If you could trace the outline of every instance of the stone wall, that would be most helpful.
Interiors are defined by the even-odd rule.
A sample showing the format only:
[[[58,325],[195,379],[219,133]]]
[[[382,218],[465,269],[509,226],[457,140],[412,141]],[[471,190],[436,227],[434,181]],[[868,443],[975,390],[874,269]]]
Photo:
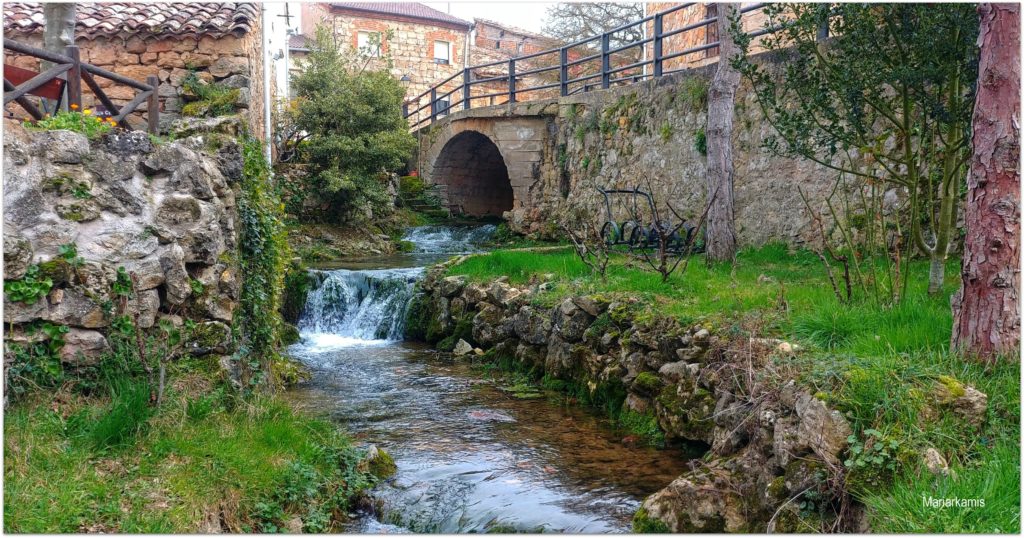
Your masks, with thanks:
[[[618,394],[627,410],[654,418],[668,441],[698,443],[709,451],[692,469],[647,499],[633,521],[637,531],[667,530],[674,532],[796,532],[800,508],[787,500],[812,489],[821,501],[817,510],[804,510],[803,520],[819,518],[823,529],[838,519],[834,509],[841,505],[840,459],[852,430],[843,415],[781,375],[770,375],[772,356],[792,354],[791,344],[761,337],[730,340],[708,326],[682,326],[676,319],[642,316],[635,299],[616,299],[600,296],[575,296],[562,299],[553,307],[540,306],[534,296],[548,284],[514,288],[501,279],[489,284],[470,283],[465,277],[445,277],[446,266],[461,259],[431,268],[410,308],[406,333],[434,342],[462,338],[455,346],[456,356],[475,353],[496,359],[511,359],[524,369],[565,381],[596,394]],[[843,525],[856,529],[856,517],[846,519]]]
[[[23,341],[32,337],[23,329],[39,320],[70,327],[60,356],[69,365],[88,364],[109,348],[107,333],[118,310],[114,287],[120,267],[134,281],[132,294],[123,308],[141,329],[150,329],[161,319],[178,326],[190,318],[208,339],[192,343],[192,353],[230,353],[231,323],[239,291],[236,257],[235,185],[242,175],[241,149],[235,139],[240,123],[237,117],[179,123],[175,131],[179,140],[154,146],[144,132],[115,132],[93,141],[71,131],[32,132],[8,122],[4,140],[4,267],[5,289],[24,278],[28,271],[53,282],[48,294],[33,303],[11,301],[5,293],[4,312],[8,341]],[[195,125],[215,125],[218,132],[197,132]],[[72,245],[78,256],[68,256],[68,245]]]
[[[554,99],[458,111],[427,129],[417,131],[420,143],[417,163],[422,177],[434,183],[446,183],[448,178],[434,172],[444,147],[454,134],[472,130],[489,136],[501,151],[515,195],[514,209],[505,215],[514,230],[524,233],[556,231],[558,220],[570,206],[582,206],[599,226],[605,219],[604,203],[596,188],[652,190],[663,215],[672,215],[665,205],[668,201],[688,219],[697,220],[706,204],[706,158],[699,143],[705,129],[707,88],[717,66],[707,65],[633,85]],[[821,238],[800,195],[801,189],[816,210],[820,210],[839,179],[836,172],[808,160],[780,157],[762,147],[765,140],[775,135],[774,128],[765,120],[749,83],[743,80],[736,94],[733,140],[736,228],[740,245],[758,245],[775,241],[798,245],[816,243]],[[787,60],[786,53],[765,53],[754,58],[769,71],[781,70]],[[628,220],[630,197],[619,196],[612,205],[614,221]],[[889,211],[903,198],[899,191],[891,188],[884,196],[884,208]],[[506,131],[513,136],[491,136]]]
[[[262,81],[262,64],[260,60],[259,26],[241,38],[229,35],[218,38],[207,36],[199,38],[147,38],[136,36],[125,39],[110,39],[99,37],[92,39],[78,38],[81,60],[143,83],[149,75],[156,75],[160,82],[158,92],[161,104],[160,117],[161,129],[165,130],[179,117],[184,103],[182,82],[192,69],[200,79],[207,82],[218,82],[240,90],[236,106],[244,111],[250,132],[261,139],[263,134]],[[137,92],[133,88],[99,77],[95,77],[98,84],[112,101],[119,107],[132,100]],[[39,61],[35,58],[8,53],[6,61],[16,66],[39,71]],[[144,101],[128,121],[136,128],[145,129],[147,118],[147,105]],[[83,82],[83,105],[88,108],[101,104]],[[19,36],[18,40],[33,46],[42,47],[41,35],[34,34],[27,36]]]

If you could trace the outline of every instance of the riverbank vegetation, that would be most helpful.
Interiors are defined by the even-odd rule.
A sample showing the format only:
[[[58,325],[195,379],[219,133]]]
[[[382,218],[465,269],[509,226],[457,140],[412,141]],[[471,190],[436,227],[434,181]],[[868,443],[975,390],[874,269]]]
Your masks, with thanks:
[[[1020,367],[1014,360],[989,366],[966,360],[948,350],[952,319],[948,299],[960,284],[948,278],[939,296],[928,295],[928,260],[915,260],[909,264],[908,289],[903,300],[894,306],[868,296],[847,304],[836,297],[815,253],[776,245],[741,250],[733,264],[691,263],[685,272],[674,273],[668,283],[626,256],[614,254],[604,279],[594,276],[570,248],[541,250],[500,250],[467,258],[447,270],[449,275],[464,275],[474,282],[491,282],[505,275],[513,285],[534,285],[533,303],[548,308],[570,295],[597,295],[635,305],[640,319],[671,315],[687,324],[700,324],[727,338],[776,338],[786,341],[794,353],[776,353],[770,375],[793,378],[848,419],[854,432],[844,466],[845,489],[868,508],[868,520],[874,532],[1012,532],[1019,528]],[[948,394],[962,395],[968,386],[987,395],[987,406],[974,418],[935,409],[934,400]],[[932,509],[920,499],[928,497],[986,498],[986,506],[963,511]],[[934,450],[949,467],[930,472],[924,459]]]
[[[376,479],[356,467],[361,454],[333,424],[295,412],[289,404],[272,395],[241,399],[223,379],[215,359],[190,359],[176,363],[170,374],[164,406],[150,407],[150,387],[142,380],[120,374],[114,356],[102,363],[111,368],[98,390],[86,391],[86,379],[69,381],[55,394],[35,393],[6,411],[4,433],[4,529],[16,533],[121,532],[125,533],[314,532],[336,531],[349,512],[351,499]]]

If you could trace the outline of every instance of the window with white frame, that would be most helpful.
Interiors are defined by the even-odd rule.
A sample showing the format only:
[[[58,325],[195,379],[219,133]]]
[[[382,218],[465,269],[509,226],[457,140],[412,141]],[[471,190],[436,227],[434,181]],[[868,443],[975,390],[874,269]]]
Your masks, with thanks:
[[[382,38],[380,32],[360,31],[357,34],[357,47],[360,53],[375,57],[379,57],[381,53],[381,46]]]
[[[451,45],[449,42],[441,41],[434,41],[434,62],[438,64],[449,64],[451,60]]]

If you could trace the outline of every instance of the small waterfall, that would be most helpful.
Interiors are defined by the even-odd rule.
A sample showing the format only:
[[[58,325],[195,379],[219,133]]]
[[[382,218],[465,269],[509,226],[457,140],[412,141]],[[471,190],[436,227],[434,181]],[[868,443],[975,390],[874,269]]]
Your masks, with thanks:
[[[449,253],[454,254],[474,252],[480,252],[479,245],[487,241],[495,234],[497,227],[492,224],[478,226],[457,226],[435,225],[420,226],[409,229],[403,239],[411,242],[415,245],[414,252],[423,253]]]
[[[302,333],[316,335],[329,335],[343,342],[356,343],[368,341],[393,341],[402,339],[404,317],[416,283],[424,272],[423,268],[354,271],[350,270],[313,271],[312,275],[316,284],[314,289],[309,292],[303,314],[299,322],[299,328]]]

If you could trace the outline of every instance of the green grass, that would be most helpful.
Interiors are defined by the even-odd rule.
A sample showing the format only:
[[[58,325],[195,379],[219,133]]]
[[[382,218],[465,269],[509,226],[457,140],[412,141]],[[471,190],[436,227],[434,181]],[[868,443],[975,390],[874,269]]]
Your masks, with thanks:
[[[64,533],[90,531],[137,533],[185,533],[202,531],[211,522],[225,521],[234,532],[277,532],[291,516],[301,516],[309,532],[324,532],[333,529],[330,513],[346,513],[349,496],[372,482],[372,478],[355,469],[359,454],[346,437],[328,422],[295,412],[284,402],[272,398],[238,400],[212,388],[195,373],[173,378],[164,405],[151,417],[139,414],[136,398],[144,384],[128,383],[112,397],[86,397],[63,391],[57,396],[37,394],[14,404],[4,415],[4,530],[15,533]]]
[[[880,308],[872,299],[845,305],[836,300],[817,257],[809,251],[790,252],[786,246],[774,244],[757,249],[744,249],[738,254],[735,268],[729,264],[705,265],[702,258],[694,256],[685,273],[677,270],[665,284],[658,274],[644,268],[641,263],[616,256],[608,269],[606,281],[596,278],[569,248],[539,251],[521,250],[498,250],[486,255],[472,257],[450,269],[449,274],[466,275],[475,281],[488,282],[499,276],[508,276],[511,283],[519,286],[554,274],[553,287],[534,298],[541,305],[552,305],[568,294],[597,294],[640,298],[650,311],[672,316],[691,323],[731,324],[751,316],[763,318],[767,335],[795,339],[806,345],[859,352],[909,351],[946,348],[951,323],[948,296],[958,287],[956,260],[949,261],[948,278],[942,297],[930,298],[925,294],[927,261],[911,263],[912,280],[906,301],[891,309]]]
[[[484,283],[506,274],[512,284],[522,285],[552,278],[553,286],[532,298],[538,305],[549,306],[572,294],[601,294],[610,299],[638,298],[641,305],[638,318],[669,315],[685,323],[710,324],[724,334],[758,331],[757,336],[777,336],[800,345],[797,357],[776,357],[771,370],[781,382],[793,377],[849,419],[858,444],[873,436],[892,448],[879,464],[851,468],[847,475],[848,490],[866,505],[873,532],[1017,532],[1020,527],[1020,366],[1012,357],[991,367],[968,361],[948,351],[952,320],[949,297],[959,286],[959,260],[949,260],[942,294],[927,296],[927,261],[910,263],[910,281],[903,301],[890,308],[871,298],[839,303],[815,254],[778,245],[740,251],[735,264],[705,265],[701,257],[694,257],[686,272],[678,272],[665,284],[656,273],[616,255],[604,281],[591,274],[570,249],[552,251],[504,250],[470,258],[448,271]],[[989,396],[984,422],[976,427],[936,401],[935,388],[941,375],[972,386]],[[956,474],[938,479],[924,468],[921,456],[927,448],[936,448],[949,462]],[[985,508],[929,508],[922,499],[924,494],[937,498],[985,498]],[[871,262],[860,262],[867,272]]]

